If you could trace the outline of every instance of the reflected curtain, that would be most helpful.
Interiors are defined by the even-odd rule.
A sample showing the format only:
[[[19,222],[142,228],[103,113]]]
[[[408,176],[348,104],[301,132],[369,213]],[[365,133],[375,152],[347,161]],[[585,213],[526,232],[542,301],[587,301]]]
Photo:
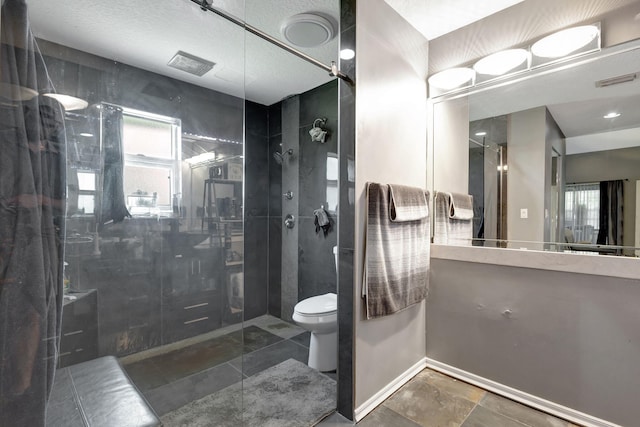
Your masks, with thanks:
[[[53,384],[61,326],[65,192],[65,150],[64,117],[61,105],[52,98],[37,95],[51,91],[43,60],[38,50],[28,24],[26,4],[24,0],[6,0],[1,8],[0,63],[0,332],[0,426],[44,426],[47,401]]]
[[[101,204],[101,214],[100,225],[104,225],[113,222],[121,222],[126,217],[131,217],[126,205],[124,191],[124,164],[123,141],[123,112],[121,108],[107,104],[102,104],[101,112],[102,116],[102,131],[103,163],[102,167],[103,177]]]
[[[613,181],[604,181],[600,182],[600,227],[597,242],[598,244],[619,245],[623,244],[622,238],[623,232],[623,180],[615,180]]]

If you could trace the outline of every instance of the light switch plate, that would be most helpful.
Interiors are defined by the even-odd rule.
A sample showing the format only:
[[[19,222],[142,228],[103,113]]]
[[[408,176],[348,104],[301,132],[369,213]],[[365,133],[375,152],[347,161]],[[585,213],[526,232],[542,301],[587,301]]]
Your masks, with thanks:
[[[520,218],[523,219],[527,219],[528,217],[528,209],[524,208],[520,210]]]

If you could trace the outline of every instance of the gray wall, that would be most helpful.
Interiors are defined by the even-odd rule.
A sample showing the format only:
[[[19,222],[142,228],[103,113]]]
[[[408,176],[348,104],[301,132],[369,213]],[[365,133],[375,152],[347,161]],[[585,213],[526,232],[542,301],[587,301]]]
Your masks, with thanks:
[[[508,240],[540,242],[544,240],[545,219],[544,215],[545,203],[546,157],[545,131],[546,107],[539,107],[533,109],[510,114],[508,122],[508,143],[509,155],[508,166],[509,184],[507,190],[508,195],[507,224]],[[540,245],[517,243],[518,247],[526,247],[530,249],[541,249]],[[528,218],[521,218],[521,209],[528,209]]]
[[[566,181],[570,183],[597,182],[607,180],[630,179],[624,182],[623,193],[624,202],[623,221],[623,242],[625,246],[634,246],[636,207],[635,181],[640,178],[640,147],[629,148],[571,155],[566,157]]]
[[[365,185],[368,181],[400,184],[424,187],[426,182],[426,127],[424,123],[427,112],[426,101],[427,41],[382,0],[359,2],[356,16],[358,101],[356,105],[356,116],[355,249],[354,260],[355,272],[353,289],[355,313],[354,317],[355,339],[355,404],[356,410],[418,362],[425,357],[425,303],[420,303],[394,315],[366,321],[361,297],[365,210]]]
[[[637,393],[640,388],[640,309],[640,280],[636,280],[438,259],[432,259],[431,290],[427,305],[427,356],[432,359],[565,406],[625,426],[638,425]],[[571,260],[576,255],[561,255]]]

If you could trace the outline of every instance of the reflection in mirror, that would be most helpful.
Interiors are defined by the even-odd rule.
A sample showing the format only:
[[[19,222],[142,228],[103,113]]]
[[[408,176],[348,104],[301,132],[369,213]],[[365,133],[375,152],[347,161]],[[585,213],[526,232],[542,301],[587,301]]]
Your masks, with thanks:
[[[636,74],[640,67],[640,42],[632,41],[559,65],[532,71],[527,75],[469,92],[434,100],[435,190],[444,189],[472,194],[474,200],[473,245],[601,254],[635,256],[640,244],[637,235],[640,212],[636,207],[636,182],[640,177],[640,84]],[[468,181],[445,180],[447,173],[442,171],[444,164],[455,164],[468,171]],[[438,162],[438,141],[450,140],[445,162]],[[466,154],[461,151],[463,138],[468,141]],[[467,138],[458,126],[465,126],[469,133]]]

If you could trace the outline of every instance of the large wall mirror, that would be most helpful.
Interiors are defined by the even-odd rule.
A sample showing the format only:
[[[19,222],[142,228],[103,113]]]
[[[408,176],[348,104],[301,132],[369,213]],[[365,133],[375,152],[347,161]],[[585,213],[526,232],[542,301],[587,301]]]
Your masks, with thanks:
[[[634,40],[553,65],[517,73],[510,77],[432,99],[434,155],[433,190],[438,191],[473,195],[473,218],[466,226],[469,234],[457,241],[441,238],[436,199],[435,242],[520,249],[547,250],[590,254],[640,256],[640,111],[640,41]]]

